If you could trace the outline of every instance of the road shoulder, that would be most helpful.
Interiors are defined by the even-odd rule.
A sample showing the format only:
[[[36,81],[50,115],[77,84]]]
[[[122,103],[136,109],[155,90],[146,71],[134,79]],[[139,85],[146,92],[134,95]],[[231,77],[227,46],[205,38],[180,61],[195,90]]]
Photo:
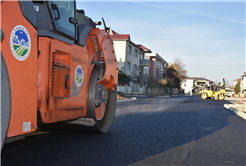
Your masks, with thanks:
[[[236,98],[232,98],[228,99],[229,98],[225,99],[231,103],[232,104],[224,104],[224,107],[228,109],[236,114],[246,120],[246,102],[239,98],[238,99]],[[244,98],[243,100],[245,100]]]

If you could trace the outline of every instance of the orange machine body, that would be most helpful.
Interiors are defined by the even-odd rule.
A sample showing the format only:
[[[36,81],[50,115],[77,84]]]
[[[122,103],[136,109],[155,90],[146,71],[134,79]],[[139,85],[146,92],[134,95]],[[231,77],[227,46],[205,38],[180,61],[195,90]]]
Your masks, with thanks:
[[[22,16],[20,8],[18,2],[10,1],[11,2],[3,1],[1,4],[1,27],[4,32],[4,38],[1,42],[1,51],[6,62],[9,74],[10,80],[11,93],[12,99],[10,124],[9,126],[8,137],[17,135],[21,135],[25,133],[35,131],[35,127],[37,123],[37,59],[37,32],[35,28]],[[31,46],[29,55],[26,59],[21,61],[15,58],[11,49],[11,34],[16,27],[20,27],[19,25],[26,28],[29,34],[30,38]],[[28,129],[24,129],[24,124],[30,124]]]
[[[37,30],[23,17],[18,1],[3,1],[1,4],[1,12],[2,18],[1,23],[1,27],[4,32],[5,36],[1,43],[1,50],[6,62],[10,79],[12,100],[10,126],[9,125],[8,137],[25,134],[36,130],[37,122],[37,111],[40,111],[41,116],[43,123],[50,123],[71,120],[87,116],[87,101],[90,76],[95,64],[91,64],[91,60],[96,61],[103,60],[105,65],[105,72],[103,77],[99,83],[106,86],[107,91],[114,90],[117,85],[118,77],[118,65],[113,47],[113,43],[109,34],[97,28],[93,28],[89,36],[87,43],[85,47],[79,46],[75,44],[71,45],[58,40],[47,37],[38,37]],[[15,58],[11,50],[10,44],[12,30],[18,25],[24,26],[29,33],[31,44],[29,57],[21,61]],[[23,130],[27,121],[30,125],[30,129]]]

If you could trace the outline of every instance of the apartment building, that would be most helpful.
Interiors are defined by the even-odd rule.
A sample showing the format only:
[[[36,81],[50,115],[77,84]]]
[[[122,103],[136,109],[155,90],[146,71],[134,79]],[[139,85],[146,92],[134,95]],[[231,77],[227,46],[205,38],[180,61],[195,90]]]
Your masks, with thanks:
[[[187,76],[185,76],[181,83],[181,89],[185,90],[184,91],[184,93],[192,93],[192,91],[195,86],[195,80],[194,79]]]
[[[165,73],[167,67],[169,63],[164,60],[160,55],[154,52],[150,52],[152,53],[145,53],[145,59],[146,59],[150,61],[149,74],[151,76],[162,78],[164,73]]]
[[[110,34],[113,41],[114,45],[115,52],[118,63],[118,68],[123,70],[124,73],[128,75],[131,75],[133,71],[138,71],[138,70],[140,66],[140,62],[141,56],[145,55],[144,54],[143,49],[139,47],[132,41],[131,42],[130,35],[128,34],[120,34],[112,30],[110,30]]]
[[[246,72],[244,72],[244,73],[241,77],[241,86],[240,89],[241,87],[241,92],[242,94],[246,94]]]

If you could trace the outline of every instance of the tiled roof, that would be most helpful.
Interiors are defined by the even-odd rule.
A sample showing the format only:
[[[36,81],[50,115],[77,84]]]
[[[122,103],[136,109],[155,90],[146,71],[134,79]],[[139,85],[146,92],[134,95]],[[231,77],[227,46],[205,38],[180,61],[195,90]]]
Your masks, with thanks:
[[[130,35],[128,34],[122,34],[124,35],[119,34],[116,32],[112,30],[110,30],[110,35],[113,41],[114,40],[121,40],[125,41],[130,40]],[[105,30],[100,30],[104,33],[105,33]]]
[[[237,79],[232,81],[241,81],[241,78]]]
[[[128,34],[120,34],[120,35],[128,40],[129,39],[130,41],[130,35]]]
[[[141,48],[145,51],[148,51],[149,49],[142,45],[138,44],[136,45]]]
[[[140,44],[137,44],[137,46],[143,50],[144,50],[145,53],[152,53],[152,51],[146,47]]]

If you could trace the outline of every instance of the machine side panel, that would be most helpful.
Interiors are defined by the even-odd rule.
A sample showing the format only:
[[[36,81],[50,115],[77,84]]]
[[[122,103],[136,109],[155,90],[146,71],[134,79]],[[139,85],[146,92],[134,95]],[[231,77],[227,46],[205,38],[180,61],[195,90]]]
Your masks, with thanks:
[[[55,39],[51,39],[46,37],[39,37],[39,50],[40,54],[38,60],[38,80],[39,84],[38,91],[38,100],[40,103],[40,107],[39,109],[44,123],[48,123],[69,120],[78,118],[86,116],[87,105],[88,82],[87,78],[88,72],[88,56],[86,48],[76,45],[70,45],[66,43],[59,41]]]
[[[3,1],[1,4],[1,27],[4,32],[5,36],[1,43],[1,50],[4,56],[9,74],[10,79],[11,93],[12,99],[11,113],[10,124],[7,136],[10,137],[23,134],[37,130],[35,128],[37,121],[37,32],[35,29],[22,15],[18,1]]]

